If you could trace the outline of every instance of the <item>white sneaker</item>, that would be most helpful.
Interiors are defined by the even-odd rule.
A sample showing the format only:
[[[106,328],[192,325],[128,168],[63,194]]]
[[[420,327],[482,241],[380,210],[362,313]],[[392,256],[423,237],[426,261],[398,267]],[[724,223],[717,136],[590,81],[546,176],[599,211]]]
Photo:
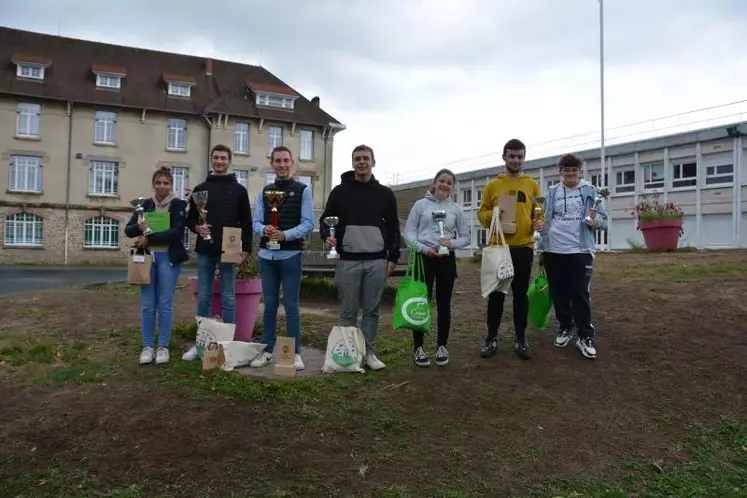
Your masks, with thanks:
[[[366,363],[371,370],[377,371],[385,368],[387,366],[374,354],[367,354],[366,357]]]
[[[145,347],[141,352],[139,359],[139,365],[143,365],[152,363],[154,358],[154,349],[150,347]]]
[[[263,352],[256,358],[250,362],[250,368],[259,368],[263,367],[272,361],[273,355],[270,353]]]
[[[156,352],[156,365],[168,363],[170,360],[170,353],[168,348],[163,347],[159,347]]]
[[[184,361],[193,361],[199,358],[199,354],[195,345],[193,347],[183,354],[182,359]]]
[[[576,345],[581,352],[586,358],[593,359],[597,359],[597,353],[594,340],[591,338],[577,338]]]
[[[294,365],[297,371],[298,370],[303,370],[305,367],[300,354],[296,354],[295,356]]]

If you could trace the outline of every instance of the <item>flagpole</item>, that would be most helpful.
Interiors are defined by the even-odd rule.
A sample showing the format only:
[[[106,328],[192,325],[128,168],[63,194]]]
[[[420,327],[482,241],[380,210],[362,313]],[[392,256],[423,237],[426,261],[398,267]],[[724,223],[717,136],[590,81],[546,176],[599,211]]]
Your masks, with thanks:
[[[603,0],[598,0],[599,4],[599,59],[600,81],[600,119],[601,123],[600,146],[600,166],[601,164],[600,186],[608,187],[608,183],[606,180],[607,175],[605,147],[605,105],[604,82],[604,27]],[[603,240],[602,248],[606,250],[606,245]],[[607,242],[609,244],[609,235]]]

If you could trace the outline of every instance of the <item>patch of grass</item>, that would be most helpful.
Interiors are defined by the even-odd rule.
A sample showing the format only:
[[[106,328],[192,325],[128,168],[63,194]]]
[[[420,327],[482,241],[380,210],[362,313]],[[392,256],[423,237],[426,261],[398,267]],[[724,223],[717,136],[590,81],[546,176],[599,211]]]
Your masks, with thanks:
[[[30,307],[28,308],[23,308],[17,312],[18,316],[26,318],[38,319],[42,319],[50,316],[52,311],[44,309],[35,307]]]
[[[747,273],[747,268],[738,266],[726,265],[711,265],[707,266],[695,265],[691,266],[685,265],[680,265],[666,269],[666,277],[669,281],[677,283],[682,283],[709,276],[730,275],[738,275]]]
[[[116,365],[99,362],[90,362],[86,358],[72,363],[61,365],[51,369],[43,379],[39,382],[42,386],[49,387],[59,387],[72,384],[78,385],[102,383],[111,376],[115,369]]]
[[[714,428],[696,428],[697,435],[675,450],[674,457],[668,461],[661,460],[648,463],[634,463],[630,465],[631,474],[621,482],[615,483],[589,478],[565,479],[535,487],[532,491],[532,497],[595,497],[626,498],[630,496],[639,496],[649,498],[662,498],[675,496],[707,498],[741,497],[747,495],[747,424],[733,420],[724,420]]]
[[[14,366],[33,364],[51,364],[74,360],[80,357],[88,346],[87,342],[76,340],[64,345],[55,344],[52,340],[26,335],[17,335],[3,338],[0,342],[0,363],[5,362]]]

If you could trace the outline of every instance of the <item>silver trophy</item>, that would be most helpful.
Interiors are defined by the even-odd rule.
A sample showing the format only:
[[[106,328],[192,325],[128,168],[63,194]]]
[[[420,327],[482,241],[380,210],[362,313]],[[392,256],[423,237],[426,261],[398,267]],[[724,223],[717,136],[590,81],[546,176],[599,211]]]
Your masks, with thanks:
[[[208,192],[204,190],[200,191],[191,193],[191,198],[194,199],[198,212],[198,217],[201,224],[206,224],[208,212],[207,208],[208,196]],[[202,236],[205,241],[212,241],[212,236],[208,233],[207,235]]]
[[[339,222],[339,217],[333,216],[329,216],[324,218],[324,223],[329,227],[330,235],[333,239],[335,236],[335,227]],[[327,255],[327,259],[338,259],[339,255],[336,250],[336,246],[332,246],[328,254]]]
[[[542,196],[536,196],[532,198],[534,202],[532,219],[537,221],[544,212],[544,206],[546,201],[546,197]],[[536,247],[539,242],[541,238],[541,234],[537,229],[533,233],[533,239]]]
[[[432,213],[433,220],[437,223],[439,230],[440,234],[440,238],[445,238],[444,229],[444,221],[447,215],[447,210],[434,210]],[[440,245],[438,252],[439,255],[449,255],[449,250],[445,245]]]
[[[145,222],[143,202],[144,198],[143,197],[139,197],[130,201],[130,205],[135,208],[135,213],[137,213],[137,217],[138,223]],[[149,235],[153,233],[150,227],[145,227],[147,228],[143,231],[143,235]]]
[[[594,200],[593,209],[597,209],[600,204],[609,196],[610,192],[608,188],[606,187],[597,190],[597,195]],[[594,221],[588,214],[584,220],[589,226],[594,226]]]

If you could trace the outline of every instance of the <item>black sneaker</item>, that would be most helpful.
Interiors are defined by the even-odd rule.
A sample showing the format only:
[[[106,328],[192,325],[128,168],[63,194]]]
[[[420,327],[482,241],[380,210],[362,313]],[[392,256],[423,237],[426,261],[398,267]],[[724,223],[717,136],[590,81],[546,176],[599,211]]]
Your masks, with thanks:
[[[487,337],[480,351],[480,356],[484,358],[492,357],[496,352],[498,348],[498,342],[497,337]]]
[[[443,366],[447,365],[449,361],[449,357],[448,352],[445,346],[439,346],[436,351],[436,357],[435,361],[438,366]]]
[[[430,361],[428,357],[425,353],[422,347],[417,347],[414,353],[414,361],[417,366],[422,367],[426,367],[430,366]]]
[[[571,327],[561,327],[558,331],[553,343],[554,346],[561,348],[566,347],[574,337],[575,333],[574,329]]]
[[[525,338],[523,341],[518,341],[520,340],[515,341],[515,352],[520,358],[524,360],[528,360],[532,358],[532,350]]]

